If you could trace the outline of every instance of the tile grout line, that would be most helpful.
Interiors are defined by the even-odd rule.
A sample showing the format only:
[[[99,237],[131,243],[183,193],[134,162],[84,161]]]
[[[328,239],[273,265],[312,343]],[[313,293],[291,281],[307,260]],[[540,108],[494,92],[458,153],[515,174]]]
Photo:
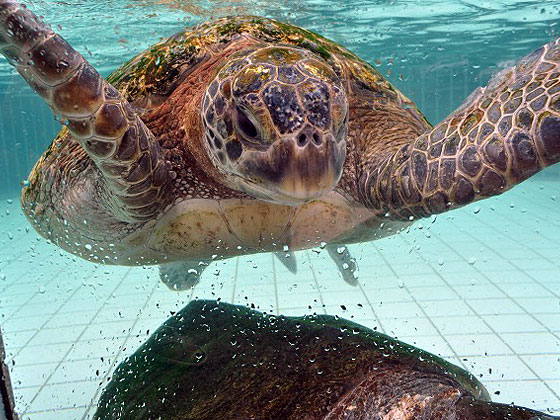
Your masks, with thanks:
[[[326,309],[320,287],[312,262],[308,250],[305,250],[305,255],[309,265],[310,270],[312,274],[313,281],[317,290],[317,295],[318,293],[319,300],[323,314],[327,314]]]
[[[30,342],[34,339],[41,330],[60,310],[80,289],[80,287],[76,287],[72,292],[60,305],[57,310],[47,316],[47,318],[40,328],[34,329],[36,331],[26,342],[17,353],[12,356],[12,359],[18,356],[20,351],[24,348],[28,346]],[[20,306],[20,309],[25,306],[27,307],[28,303],[38,295],[41,293],[35,292],[27,301]],[[57,278],[57,277],[64,269],[62,267],[45,285],[51,284],[49,283]],[[11,319],[19,310],[18,310],[4,320],[4,322]]]
[[[498,257],[504,260],[508,260],[517,270],[521,271],[546,290],[554,296],[560,299],[560,295],[551,290],[545,285],[544,285],[532,275],[524,269],[520,267],[514,261],[510,261],[500,253],[496,250],[492,250]],[[540,253],[535,249],[531,249],[531,251],[538,255],[538,256],[552,264],[552,265],[557,266],[557,263],[545,256]],[[525,245],[521,243],[514,238],[507,234],[499,232],[512,240],[518,243],[523,246]],[[492,226],[483,221],[481,222],[485,224],[494,230],[499,231]]]
[[[496,232],[506,237],[512,241],[517,243],[523,247],[526,248],[525,244],[521,243],[517,238],[513,237],[507,233],[501,231],[492,225],[483,220],[478,221]],[[531,251],[538,255],[538,256],[552,264],[554,267],[560,268],[557,262],[544,255],[542,255],[539,251],[535,249],[531,249]],[[508,259],[504,257],[496,250],[491,250],[497,255],[503,259],[508,261]],[[555,240],[548,238],[541,233],[538,234],[551,242]],[[504,218],[508,219],[512,223],[516,222],[509,217],[504,215]],[[472,237],[471,233],[465,232],[468,235]]]
[[[275,312],[277,316],[280,315],[279,310],[279,305],[278,288],[276,270],[274,254],[271,253],[270,256],[272,266],[273,280],[274,287],[275,301]]]
[[[27,408],[32,405],[38,396],[48,383],[51,378],[57,371],[66,358],[74,348],[75,345],[80,339],[91,323],[82,330],[82,331],[76,339],[72,341],[72,343],[53,371],[45,380],[43,384],[33,398],[32,398],[27,407],[22,414],[23,417],[27,412]],[[92,322],[95,318],[105,306],[107,302],[111,297],[115,291],[119,288],[122,283],[122,280],[127,276],[130,271],[130,268],[125,275],[113,290],[107,297],[104,303],[96,312],[92,318]],[[68,299],[65,302],[59,309],[64,306],[77,291],[81,289],[77,288],[75,293]],[[102,267],[100,265],[93,271],[92,275],[96,271]],[[51,317],[47,322],[52,319],[52,315]],[[57,314],[55,313],[53,316]]]
[[[119,357],[131,336],[131,332],[134,328],[138,322],[139,318],[137,317],[132,324],[127,335],[122,342],[117,353],[114,356],[113,361],[104,376],[100,381],[100,385],[105,383],[112,373],[115,368],[116,363]],[[99,386],[94,395],[90,401],[90,407],[86,411],[82,417],[82,420],[86,420],[92,407],[95,405],[101,389]],[[145,309],[158,286],[160,285],[157,282],[153,287],[144,304],[140,310],[140,313]],[[191,301],[194,294],[195,285],[191,290],[191,294],[189,298],[189,302]]]
[[[459,356],[456,352],[454,348],[448,341],[445,336],[441,333],[440,329],[436,326],[430,316],[426,312],[425,310],[420,304],[416,298],[410,291],[408,287],[403,282],[403,287],[420,310],[431,325],[443,340],[451,351],[452,351],[458,361],[463,364]],[[401,277],[397,275],[393,268],[388,262],[380,251],[376,244],[373,244],[378,253],[384,261],[389,267],[398,280]]]
[[[43,324],[44,326],[59,312],[61,308],[65,306],[66,304],[80,289],[78,286],[68,297],[67,299],[62,302],[56,311],[49,315]],[[37,336],[42,329],[40,326],[36,331],[16,353],[11,356],[11,360],[13,360],[20,354],[22,350],[28,347],[30,342]],[[23,410],[17,410],[18,412],[21,411],[23,412],[22,416],[24,415],[28,408],[36,398],[38,394],[34,394],[36,395],[28,402],[26,407],[23,408]],[[36,296],[37,296],[37,291],[26,303],[28,302]],[[45,385],[47,378],[41,387],[41,389]],[[64,270],[62,269],[56,274],[60,274],[59,273]],[[57,276],[55,275],[51,281]],[[92,271],[94,272],[98,269],[97,269]],[[49,281],[47,284],[51,282]]]
[[[515,298],[513,298],[489,277],[482,271],[478,267],[474,266],[472,267],[493,286],[506,296],[513,304],[520,308],[522,312],[530,317],[538,323],[550,333],[560,340],[560,335],[556,333],[550,329],[548,327],[532,314],[527,311],[523,306],[519,304]],[[515,271],[519,271],[531,278],[534,282],[550,293],[556,298],[560,298],[560,296],[548,288],[542,285],[540,282],[536,281],[534,277],[523,269],[515,264],[515,262],[509,262],[513,265],[518,269]],[[507,259],[496,250],[491,250],[500,258],[505,260]],[[439,238],[438,239],[442,242],[449,246],[446,242]],[[537,254],[541,257],[548,260],[547,258],[539,254]],[[468,232],[467,234],[472,237]],[[558,398],[560,399],[560,395]]]
[[[501,334],[497,333],[493,327],[471,306],[469,302],[464,299],[451,285],[449,285],[455,293],[457,293],[473,313],[475,313],[480,320],[494,333],[505,346],[511,350],[512,354],[516,356],[519,361],[526,366],[533,375],[542,382],[545,387],[550,390],[553,395],[560,401],[560,397],[557,392],[555,392],[549,384],[541,378],[529,364],[522,358],[519,355],[503,338]],[[435,235],[437,240],[443,243],[447,246],[449,246],[439,235]],[[496,287],[491,280],[486,277],[482,272],[475,267],[475,269],[491,283],[495,287]],[[462,257],[462,254],[455,251],[458,255]],[[546,328],[541,322],[537,320],[542,326]],[[445,283],[447,281],[444,279]],[[465,262],[467,262],[465,258]],[[508,296],[507,294],[504,295]]]
[[[120,354],[122,353],[123,349],[131,336],[130,332],[134,329],[138,322],[142,318],[136,317],[133,323],[123,341],[119,348],[118,352],[114,355],[112,365],[107,369],[107,373],[101,380],[101,384],[105,383],[106,380],[115,368],[116,361],[117,361]],[[90,401],[90,403],[87,407],[86,411],[83,416],[81,420],[86,420],[89,413],[92,408],[96,406],[94,401],[96,401],[100,392],[100,387],[99,387]],[[141,313],[146,307],[154,294],[160,283],[156,283],[153,287],[144,304],[139,312]],[[183,307],[189,304],[193,299],[198,282],[190,290],[190,294],[188,298],[187,303]]]
[[[367,304],[370,308],[372,312],[376,322],[378,324],[379,328],[383,333],[387,333],[386,329],[383,325],[383,323],[374,308],[374,307],[366,293],[364,288],[362,284],[358,278],[358,286]],[[379,249],[375,248],[378,254],[379,254]]]

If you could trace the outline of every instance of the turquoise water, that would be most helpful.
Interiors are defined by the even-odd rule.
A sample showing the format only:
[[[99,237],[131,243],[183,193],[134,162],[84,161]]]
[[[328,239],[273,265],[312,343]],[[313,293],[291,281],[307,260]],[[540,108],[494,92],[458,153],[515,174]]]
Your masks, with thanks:
[[[555,1],[384,1],[280,1],[276,2],[256,1],[207,2],[168,0],[125,1],[30,1],[29,5],[46,19],[105,76],[130,58],[158,40],[170,36],[184,27],[215,17],[247,13],[277,18],[315,31],[342,44],[378,67],[392,83],[415,102],[432,123],[440,121],[459,105],[465,97],[477,87],[486,83],[492,74],[514,63],[519,58],[554,38],[560,31],[558,19],[560,5]],[[16,193],[20,182],[58,129],[49,110],[35,98],[25,84],[1,60],[0,65],[0,105],[5,112],[0,122],[0,145],[6,152],[0,159],[0,175],[7,181],[0,188],[0,192]]]
[[[193,292],[172,293],[160,285],[156,269],[108,267],[83,262],[37,237],[20,212],[17,199],[20,183],[59,129],[49,110],[4,62],[0,60],[0,205],[0,316],[18,409],[23,419],[86,419],[92,416],[97,396],[117,363],[137,348],[159,324],[193,298],[219,298],[281,314],[328,313],[349,318],[431,351],[467,368],[481,378],[495,399],[560,414],[560,166],[552,167],[504,195],[414,225],[410,230],[374,243],[349,247],[359,265],[359,286],[346,285],[321,249],[297,253],[299,272],[294,276],[269,255],[249,256],[213,264]],[[148,46],[181,30],[184,26],[231,14],[252,14],[277,18],[315,31],[338,42],[375,65],[397,87],[419,106],[432,123],[437,123],[458,107],[466,96],[494,74],[560,34],[560,6],[557,1],[246,1],[216,2],[160,0],[128,1],[34,1],[27,2],[105,76]]]

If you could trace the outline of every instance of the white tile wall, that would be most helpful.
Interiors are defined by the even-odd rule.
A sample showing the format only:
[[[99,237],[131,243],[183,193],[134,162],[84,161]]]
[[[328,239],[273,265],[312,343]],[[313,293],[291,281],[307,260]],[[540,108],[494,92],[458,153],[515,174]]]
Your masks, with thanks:
[[[560,183],[529,181],[503,196],[416,224],[410,231],[372,243],[349,246],[359,265],[359,287],[347,286],[325,254],[315,250],[297,253],[299,274],[292,275],[268,253],[216,263],[207,269],[200,284],[189,292],[173,293],[159,283],[157,268],[101,267],[75,259],[36,237],[14,203],[0,206],[0,317],[21,419],[44,420],[88,419],[92,415],[97,397],[118,363],[131,353],[169,316],[195,298],[217,299],[240,304],[253,304],[262,311],[292,315],[315,313],[337,314],[389,334],[456,362],[481,377],[496,401],[510,402],[560,414],[560,201]]]

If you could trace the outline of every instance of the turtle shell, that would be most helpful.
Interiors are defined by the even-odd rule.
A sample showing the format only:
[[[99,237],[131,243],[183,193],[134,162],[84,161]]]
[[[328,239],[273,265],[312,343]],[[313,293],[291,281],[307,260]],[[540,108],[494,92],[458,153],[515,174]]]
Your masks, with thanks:
[[[372,66],[345,48],[313,32],[293,25],[262,17],[244,16],[223,18],[187,29],[151,47],[128,62],[106,79],[123,93],[131,103],[141,103],[144,98],[157,98],[162,99],[169,96],[198,64],[208,59],[216,52],[221,50],[243,36],[249,36],[266,43],[277,45],[289,45],[309,50],[330,64],[341,80],[357,82],[362,90],[381,92],[413,109],[419,117],[423,118],[413,103],[398,91]]]

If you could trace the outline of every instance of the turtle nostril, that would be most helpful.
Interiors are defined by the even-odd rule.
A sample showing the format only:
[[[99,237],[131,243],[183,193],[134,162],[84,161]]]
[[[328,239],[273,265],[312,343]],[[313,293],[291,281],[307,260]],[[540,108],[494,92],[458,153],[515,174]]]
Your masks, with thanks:
[[[322,143],[322,139],[320,135],[316,133],[313,133],[313,141],[316,145],[320,145]]]
[[[298,145],[301,147],[305,146],[307,143],[307,137],[305,133],[301,133],[298,138]]]

